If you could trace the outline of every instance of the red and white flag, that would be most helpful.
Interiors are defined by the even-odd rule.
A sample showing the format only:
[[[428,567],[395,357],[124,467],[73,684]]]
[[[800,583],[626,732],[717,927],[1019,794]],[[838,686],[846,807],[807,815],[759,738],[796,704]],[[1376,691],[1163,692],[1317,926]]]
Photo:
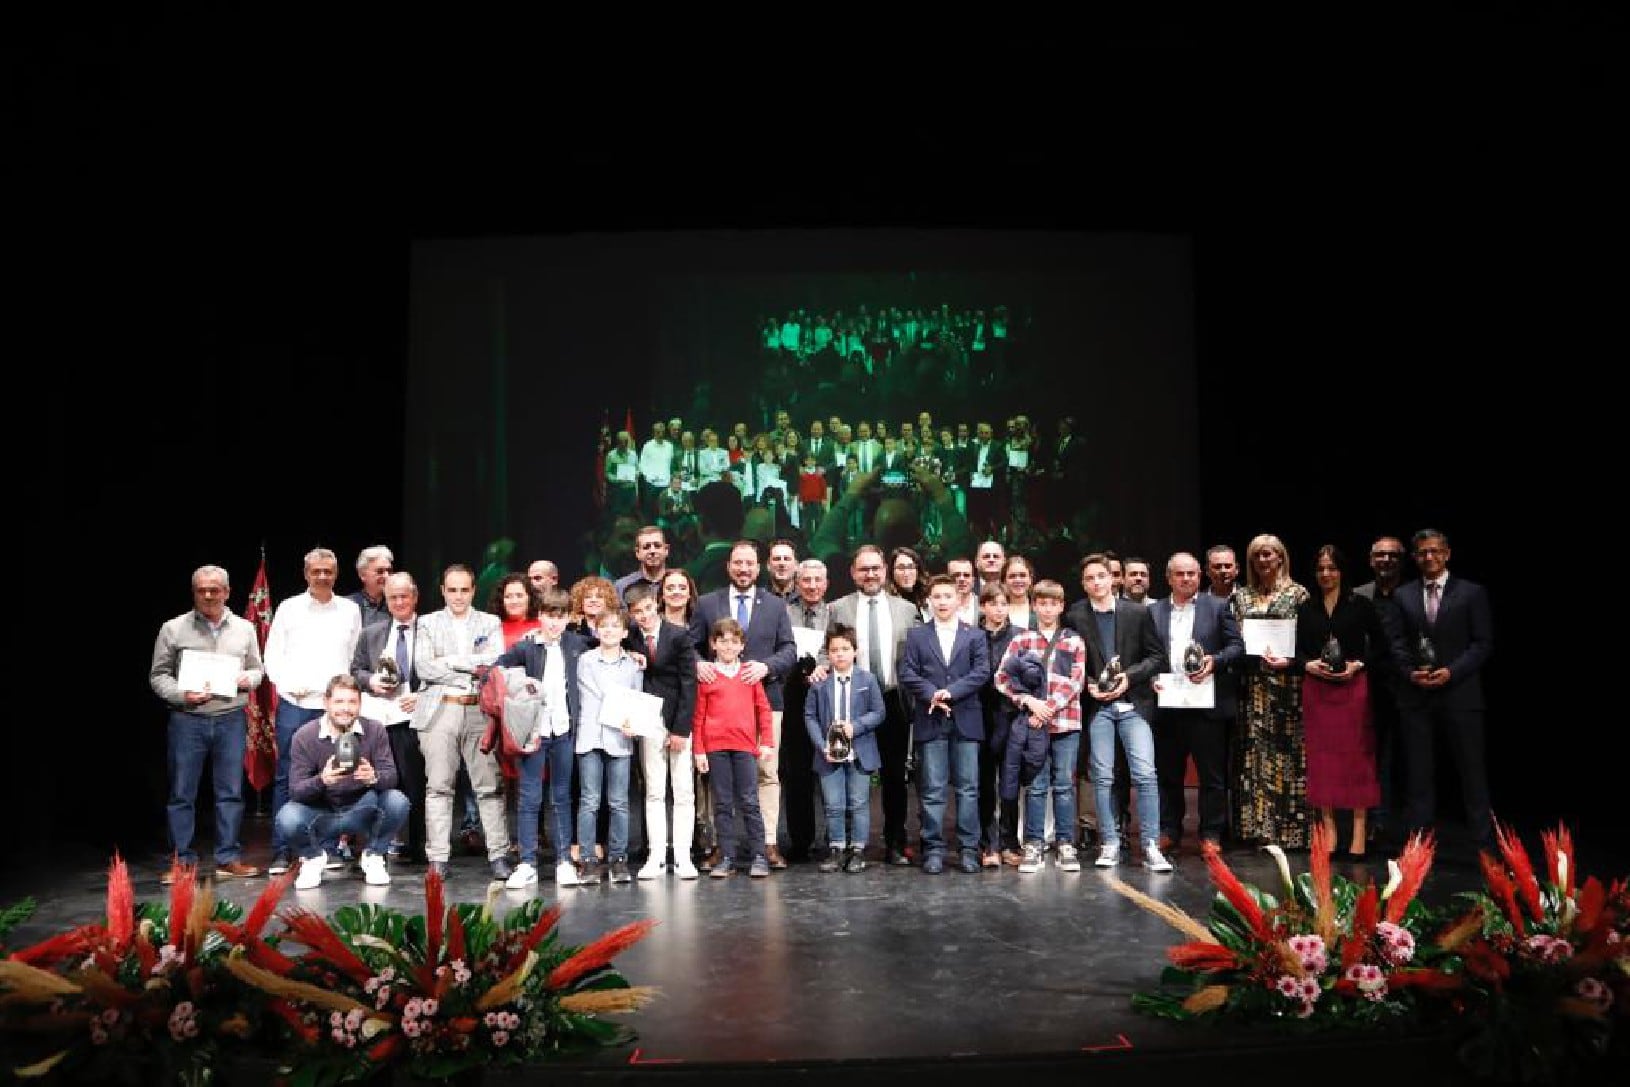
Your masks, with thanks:
[[[275,687],[265,678],[250,695],[247,707],[248,723],[244,768],[251,786],[258,792],[274,782],[277,759],[275,717],[278,698]],[[259,569],[249,594],[244,617],[255,626],[260,651],[264,654],[272,620],[273,608],[266,570],[266,561],[263,553]]]

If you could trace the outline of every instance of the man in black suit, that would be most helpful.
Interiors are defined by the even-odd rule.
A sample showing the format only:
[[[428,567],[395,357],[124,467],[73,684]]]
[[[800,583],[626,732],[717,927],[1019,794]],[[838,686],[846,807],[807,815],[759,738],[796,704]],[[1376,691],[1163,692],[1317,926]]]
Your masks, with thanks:
[[[675,873],[682,879],[697,879],[698,871],[690,854],[695,824],[695,799],[690,740],[694,716],[697,654],[687,628],[661,619],[656,593],[649,586],[633,586],[626,597],[633,623],[628,648],[644,656],[643,691],[663,698],[663,737],[640,736],[638,743],[643,772],[645,809],[644,822],[649,849],[647,859],[637,875],[640,880],[660,879],[667,867],[666,853],[672,842]],[[670,777],[672,782],[672,835],[668,833],[668,805]]]
[[[1226,602],[1201,590],[1200,561],[1188,552],[1177,552],[1168,561],[1166,569],[1171,595],[1148,606],[1172,673],[1183,669],[1188,645],[1196,642],[1205,653],[1197,671],[1186,673],[1190,682],[1213,685],[1213,706],[1209,709],[1157,708],[1154,724],[1157,775],[1161,811],[1159,849],[1168,854],[1180,845],[1185,807],[1185,771],[1190,755],[1194,759],[1199,785],[1199,838],[1220,845],[1227,825],[1228,735],[1237,695],[1230,664],[1243,657],[1243,643],[1237,622]]]
[[[1107,558],[1093,553],[1082,560],[1082,579],[1088,598],[1072,606],[1066,624],[1080,633],[1088,650],[1087,682],[1083,692],[1083,715],[1090,715],[1087,725],[1091,754],[1091,766],[1101,841],[1096,867],[1111,867],[1119,861],[1121,830],[1112,798],[1115,772],[1114,747],[1117,738],[1125,749],[1132,783],[1137,792],[1137,812],[1145,865],[1152,872],[1170,872],[1173,867],[1158,847],[1160,816],[1153,736],[1148,722],[1154,717],[1153,677],[1166,670],[1165,649],[1145,606],[1115,597]],[[1097,684],[1111,658],[1118,657],[1121,671],[1105,689]]]
[[[425,760],[411,722],[423,684],[412,668],[414,645],[418,629],[418,591],[412,575],[401,572],[388,575],[383,584],[382,598],[388,613],[386,619],[363,628],[349,670],[361,689],[373,698],[366,702],[363,716],[380,720],[384,724],[398,775],[397,787],[408,799],[412,807],[406,825],[407,840],[398,861],[413,864],[425,864],[425,815],[426,777]],[[381,672],[382,662],[390,660],[394,674]]]
[[[1444,533],[1428,527],[1412,537],[1413,555],[1420,578],[1400,587],[1393,595],[1397,628],[1394,637],[1394,655],[1407,678],[1398,691],[1406,780],[1406,824],[1412,831],[1431,827],[1435,817],[1434,745],[1436,733],[1442,731],[1459,774],[1469,829],[1480,846],[1493,846],[1494,837],[1485,759],[1484,708],[1480,672],[1492,652],[1492,622],[1488,596],[1482,586],[1449,574],[1450,545]],[[1423,661],[1423,638],[1429,641],[1435,660]]]
[[[710,633],[716,621],[733,617],[746,632],[742,678],[749,683],[762,682],[771,707],[775,751],[758,763],[759,797],[767,837],[765,856],[772,868],[783,869],[787,866],[776,839],[781,797],[778,763],[784,706],[783,686],[796,661],[796,648],[787,607],[781,599],[756,585],[761,568],[756,542],[743,539],[732,545],[727,566],[730,586],[704,595],[698,600],[689,631],[698,651],[697,680],[702,683],[714,682]]]
[[[815,752],[806,729],[797,727],[805,718],[807,699],[813,687],[827,677],[825,652],[801,652],[784,690],[785,714],[794,724],[783,732],[780,762],[790,860],[806,859],[814,843],[817,830],[815,811],[816,777],[813,769]],[[793,627],[825,634],[830,622],[830,610],[825,600],[829,579],[825,563],[812,557],[797,564],[794,595],[787,602]]]

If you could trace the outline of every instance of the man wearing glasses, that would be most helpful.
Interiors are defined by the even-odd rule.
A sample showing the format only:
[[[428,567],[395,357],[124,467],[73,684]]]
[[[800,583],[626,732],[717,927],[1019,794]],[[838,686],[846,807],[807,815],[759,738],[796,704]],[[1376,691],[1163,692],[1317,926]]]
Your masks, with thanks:
[[[1387,835],[1394,807],[1394,765],[1399,722],[1398,686],[1404,678],[1389,657],[1375,659],[1372,666],[1371,709],[1377,744],[1377,769],[1381,792],[1380,806],[1369,813],[1369,826],[1372,839]],[[1402,540],[1391,536],[1381,536],[1372,543],[1369,553],[1369,564],[1375,576],[1374,580],[1356,588],[1355,594],[1369,599],[1376,606],[1384,628],[1392,638],[1397,625],[1394,595],[1401,584],[1406,547]]]
[[[1449,574],[1450,547],[1446,535],[1434,529],[1423,529],[1412,537],[1413,555],[1420,578],[1402,586],[1393,594],[1397,623],[1394,635],[1394,656],[1405,675],[1398,691],[1406,774],[1406,826],[1411,830],[1431,828],[1435,819],[1434,746],[1440,731],[1459,774],[1469,829],[1479,847],[1492,848],[1494,840],[1485,756],[1484,703],[1479,673],[1492,652],[1492,623],[1488,597],[1482,586]],[[1430,641],[1433,659],[1423,659],[1422,637]]]
[[[980,620],[979,602],[973,560],[964,557],[950,559],[946,566],[946,574],[954,580],[956,592],[957,619],[977,628]]]
[[[646,586],[660,599],[661,580],[667,571],[666,562],[669,552],[669,547],[664,529],[654,525],[646,525],[637,531],[634,544],[634,553],[639,565],[633,572],[617,580],[614,585],[619,600],[626,602],[628,591],[635,586]]]

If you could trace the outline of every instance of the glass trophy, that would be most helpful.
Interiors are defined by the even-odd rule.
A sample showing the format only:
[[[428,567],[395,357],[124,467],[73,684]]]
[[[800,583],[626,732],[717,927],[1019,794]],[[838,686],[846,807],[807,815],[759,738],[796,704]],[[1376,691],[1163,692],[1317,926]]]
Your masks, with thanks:
[[[1182,668],[1185,673],[1192,675],[1200,671],[1204,666],[1206,654],[1202,645],[1196,641],[1191,641],[1184,652],[1182,660]]]
[[[1319,655],[1319,660],[1332,672],[1343,672],[1346,667],[1346,661],[1339,641],[1332,632],[1327,637]]]
[[[1430,671],[1435,670],[1438,666],[1438,655],[1434,644],[1429,636],[1423,633],[1419,636],[1415,648],[1415,655],[1416,667],[1421,670]]]
[[[401,672],[394,658],[387,656],[382,656],[377,663],[376,676],[382,689],[388,692],[393,692],[401,685],[402,679]]]
[[[350,773],[355,771],[360,761],[360,738],[358,734],[348,731],[339,737],[335,745],[335,764],[337,769],[344,773]]]
[[[855,757],[852,742],[844,730],[845,722],[834,721],[829,728],[826,738],[826,753],[829,760],[833,762],[845,762],[850,761]]]
[[[1100,693],[1104,693],[1115,687],[1124,671],[1119,656],[1115,655],[1111,657],[1101,672],[1093,681],[1094,689]]]

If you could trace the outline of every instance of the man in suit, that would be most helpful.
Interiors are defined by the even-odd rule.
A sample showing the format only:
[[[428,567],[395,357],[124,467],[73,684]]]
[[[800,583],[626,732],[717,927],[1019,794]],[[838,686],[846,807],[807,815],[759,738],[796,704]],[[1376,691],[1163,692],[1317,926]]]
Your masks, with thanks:
[[[1389,653],[1386,658],[1372,663],[1371,714],[1376,737],[1377,769],[1381,792],[1380,805],[1370,811],[1368,822],[1371,838],[1385,838],[1395,811],[1397,794],[1394,770],[1400,745],[1398,739],[1400,728],[1399,687],[1408,681]],[[1397,537],[1381,536],[1371,544],[1368,561],[1375,579],[1356,588],[1354,593],[1372,601],[1389,639],[1394,638],[1397,620],[1395,595],[1402,583],[1403,561],[1407,553],[1405,543]]]
[[[385,726],[397,775],[397,786],[412,804],[406,825],[407,841],[400,860],[412,864],[425,864],[425,816],[426,778],[424,757],[411,722],[423,683],[413,668],[414,642],[418,627],[417,605],[419,594],[412,575],[402,572],[388,575],[382,588],[388,619],[363,628],[351,666],[351,674],[368,698],[362,715],[378,720]],[[394,674],[381,674],[382,662],[391,660]]]
[[[947,846],[943,827],[947,782],[956,793],[956,832],[960,870],[972,874],[980,871],[980,825],[978,805],[979,749],[985,737],[979,691],[992,674],[985,634],[958,620],[955,580],[940,574],[929,581],[929,598],[933,623],[909,628],[899,671],[900,686],[910,694],[914,711],[912,727],[919,771],[919,795],[924,874],[942,873]]]
[[[882,549],[869,543],[856,550],[850,572],[857,590],[832,603],[829,622],[849,627],[857,632],[857,658],[861,666],[878,678],[883,688],[886,716],[876,736],[882,761],[881,784],[886,862],[894,866],[911,864],[907,853],[908,755],[911,743],[909,719],[903,692],[898,686],[898,668],[903,655],[908,630],[919,623],[920,614],[908,600],[883,592],[887,567]]]
[[[772,732],[775,751],[758,762],[759,799],[766,833],[765,858],[774,870],[788,866],[776,839],[781,793],[778,765],[784,707],[783,685],[796,662],[797,654],[786,603],[758,585],[760,562],[756,542],[743,539],[732,545],[727,565],[730,586],[704,595],[697,602],[689,633],[698,650],[697,678],[700,683],[714,682],[710,633],[717,620],[734,618],[746,632],[742,678],[749,683],[762,683],[772,711]],[[710,865],[723,855],[716,849]]]
[[[632,587],[627,599],[634,627],[630,634],[630,649],[644,656],[643,690],[663,698],[663,737],[643,736],[638,741],[645,786],[645,824],[650,853],[638,874],[640,880],[658,879],[665,871],[668,845],[672,842],[675,872],[681,879],[696,879],[699,873],[690,854],[695,823],[694,776],[691,769],[691,737],[695,700],[697,654],[687,628],[661,619],[656,593],[646,586]],[[672,835],[668,833],[669,776],[672,780]]]
[[[1185,811],[1185,775],[1188,758],[1193,757],[1199,783],[1199,838],[1220,845],[1227,825],[1227,741],[1237,695],[1229,665],[1243,656],[1243,644],[1237,622],[1225,601],[1201,591],[1200,561],[1188,552],[1177,552],[1167,561],[1166,572],[1171,595],[1150,605],[1149,612],[1173,673],[1182,669],[1189,645],[1198,644],[1204,653],[1199,669],[1186,673],[1190,683],[1213,686],[1213,706],[1208,709],[1157,708],[1154,728],[1156,769],[1160,800],[1160,834],[1158,845],[1163,854],[1179,848]]]
[[[881,759],[874,732],[886,717],[881,687],[876,677],[856,667],[855,634],[850,628],[836,625],[825,630],[826,665],[818,666],[806,704],[804,716],[805,732],[811,748],[813,771],[820,781],[826,815],[828,848],[819,870],[857,873],[865,869],[864,849],[870,832],[870,777],[881,768]],[[834,722],[848,722],[846,733],[853,750],[852,760],[835,763],[826,756],[828,737]]]
[[[1492,652],[1492,621],[1488,597],[1482,586],[1449,574],[1450,545],[1444,533],[1428,527],[1412,537],[1413,555],[1420,578],[1399,588],[1393,596],[1398,627],[1394,636],[1394,656],[1407,674],[1399,694],[1406,777],[1406,824],[1412,831],[1431,827],[1435,819],[1434,744],[1436,732],[1442,731],[1459,774],[1469,829],[1480,846],[1493,846],[1494,838],[1485,760],[1484,709],[1480,672]],[[1421,662],[1421,638],[1429,639],[1437,658],[1430,668]]]
[[[783,732],[780,762],[790,859],[798,860],[808,856],[816,837],[815,801],[816,781],[808,769],[816,752],[808,745],[807,730],[795,727],[804,717],[809,692],[827,675],[826,655],[801,649],[785,688],[785,715],[794,722],[794,727]],[[830,610],[825,598],[829,582],[825,562],[811,558],[797,564],[794,580],[794,594],[787,603],[796,640],[799,629],[824,634],[829,626]]]
[[[1137,812],[1146,868],[1159,873],[1173,870],[1158,845],[1160,811],[1153,737],[1148,723],[1154,712],[1153,678],[1166,669],[1165,651],[1145,606],[1116,597],[1108,561],[1103,554],[1092,554],[1083,559],[1083,582],[1088,598],[1072,606],[1068,625],[1081,633],[1088,652],[1086,694],[1097,704],[1088,725],[1092,775],[1101,841],[1096,867],[1112,867],[1119,862],[1120,832],[1113,800],[1115,739],[1125,748],[1132,783],[1137,793]],[[1121,671],[1103,688],[1098,683],[1111,657],[1118,657]]]
[[[998,535],[1000,526],[997,521],[1007,480],[1006,446],[994,439],[993,427],[989,422],[981,421],[977,424],[976,440],[966,455],[967,480],[966,489],[967,518],[972,532],[989,537]]]
[[[472,608],[475,572],[465,564],[452,564],[443,573],[441,588],[446,607],[422,618],[414,642],[413,671],[427,684],[412,719],[426,763],[426,853],[431,867],[445,876],[451,849],[454,792],[460,763],[466,768],[476,798],[494,879],[506,880],[510,875],[505,807],[499,788],[499,770],[495,756],[480,750],[487,723],[480,707],[474,674],[480,666],[492,664],[503,650],[502,625],[496,616]]]

